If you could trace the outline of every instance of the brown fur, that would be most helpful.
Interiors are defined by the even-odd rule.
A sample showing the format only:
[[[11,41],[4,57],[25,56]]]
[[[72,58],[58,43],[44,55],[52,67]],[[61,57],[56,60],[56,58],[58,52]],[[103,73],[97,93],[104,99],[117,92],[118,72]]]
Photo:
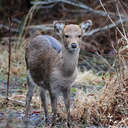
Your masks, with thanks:
[[[53,122],[54,122],[56,113],[57,111],[57,98],[59,93],[62,93],[64,97],[64,100],[68,116],[67,117],[69,123],[70,117],[70,90],[71,86],[76,78],[77,74],[77,68],[79,53],[80,48],[79,47],[82,37],[84,33],[83,32],[84,26],[74,25],[73,24],[67,25],[59,24],[55,24],[55,30],[60,34],[62,41],[62,49],[60,53],[59,53],[49,45],[48,41],[54,42],[58,42],[55,38],[48,36],[41,35],[36,37],[27,45],[26,50],[25,58],[26,58],[27,71],[28,87],[28,91],[26,99],[26,116],[27,116],[30,104],[31,99],[33,94],[34,84],[40,85],[41,89],[40,95],[42,103],[42,104],[44,108],[46,119],[47,117],[47,107],[45,90],[48,90],[51,100],[52,110],[54,114],[53,118]],[[73,43],[75,44],[75,48],[73,47]]]

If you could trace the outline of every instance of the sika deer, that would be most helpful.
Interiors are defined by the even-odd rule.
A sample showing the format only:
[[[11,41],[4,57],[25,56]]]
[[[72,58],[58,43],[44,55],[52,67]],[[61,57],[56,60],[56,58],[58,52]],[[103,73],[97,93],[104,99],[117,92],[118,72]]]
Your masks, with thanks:
[[[82,38],[92,23],[90,20],[89,20],[84,23],[82,23],[79,25],[72,24],[66,25],[62,24],[64,23],[57,22],[54,24],[55,32],[61,36],[61,43],[54,38],[50,36],[46,35],[40,35],[31,40],[31,42],[27,45],[26,49],[25,60],[26,58],[27,71],[27,75],[28,91],[26,97],[26,110],[25,117],[27,117],[32,97],[35,84],[37,84],[40,88],[40,95],[46,118],[47,120],[48,114],[46,99],[46,90],[49,92],[50,96],[53,115],[54,120],[57,112],[57,98],[59,93],[62,93],[64,98],[64,102],[66,107],[68,124],[69,126],[70,116],[70,89],[77,75],[77,67],[79,55],[80,48],[79,46]]]

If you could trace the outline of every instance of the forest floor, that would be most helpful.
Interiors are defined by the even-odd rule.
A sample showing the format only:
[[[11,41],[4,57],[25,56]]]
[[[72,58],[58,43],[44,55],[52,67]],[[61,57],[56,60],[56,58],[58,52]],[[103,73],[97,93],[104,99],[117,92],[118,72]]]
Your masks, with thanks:
[[[7,91],[7,81],[8,61],[8,47],[9,46],[1,44],[3,45],[0,45],[0,92],[0,128],[19,128],[28,127],[33,128],[44,127],[48,128],[50,125],[49,126],[45,124],[44,117],[44,113],[42,108],[40,104],[40,100],[38,94],[38,87],[35,91],[34,97],[33,97],[31,105],[31,111],[29,115],[29,121],[26,125],[23,120],[25,108],[25,101],[27,88],[26,81],[26,70],[24,58],[24,49],[23,47],[18,50],[16,50],[15,46],[12,46],[11,65],[11,69],[10,74],[11,72],[10,78],[9,95],[9,99],[8,104],[6,99]],[[77,89],[80,90],[84,90],[85,93],[94,93],[99,90],[103,87],[104,83],[101,78],[102,77],[95,74],[91,72],[93,71],[84,71],[83,73],[79,73],[79,75],[77,79],[77,83],[71,90],[71,99],[72,103],[71,107],[74,103],[74,98],[77,94]],[[59,114],[57,121],[56,127],[59,128],[65,128],[66,126],[66,120],[62,118],[63,114],[65,115],[65,108],[63,102],[62,97],[60,97],[58,102]],[[72,119],[72,126],[75,128],[83,128],[88,127],[84,122],[80,121],[73,121]],[[51,114],[50,101],[48,105],[49,109],[49,119],[51,119]],[[99,126],[94,126],[88,128],[95,128]],[[85,82],[87,83],[83,83],[83,81]]]

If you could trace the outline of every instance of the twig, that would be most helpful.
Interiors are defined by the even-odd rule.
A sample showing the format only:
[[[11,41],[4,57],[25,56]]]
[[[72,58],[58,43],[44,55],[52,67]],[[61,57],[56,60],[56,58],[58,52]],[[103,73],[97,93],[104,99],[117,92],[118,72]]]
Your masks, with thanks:
[[[99,0],[102,7],[110,20],[116,27],[117,30],[126,41],[128,42],[128,39],[124,36],[120,30],[116,25],[115,23],[110,16],[104,6],[101,0]]]
[[[8,94],[9,90],[10,78],[10,74],[11,60],[11,32],[10,34],[11,30],[11,18],[8,18],[9,26],[9,32],[8,30],[9,34],[9,38],[8,51],[8,72],[7,85],[6,98],[8,103]]]
[[[14,105],[18,105],[24,107],[25,107],[25,102],[23,101],[18,100],[14,99],[11,97],[8,98],[9,102],[13,103]],[[6,99],[4,96],[0,96],[0,100],[1,99],[7,100]],[[31,106],[33,105],[32,103]],[[6,102],[6,101],[5,100],[5,102]]]
[[[115,70],[109,63],[106,59],[97,52],[96,51],[97,56],[99,56],[103,61],[103,63],[104,61],[106,65],[107,64],[110,69]]]
[[[21,31],[19,35],[18,44],[16,47],[20,47],[21,45],[22,40],[23,36],[24,34],[25,36],[26,31],[24,31],[26,26],[27,26],[28,23],[30,23],[32,17],[35,10],[37,6],[35,5],[33,6],[32,6],[27,14],[23,23],[23,25],[21,29]],[[26,28],[26,30],[27,30],[27,29]]]
[[[127,38],[126,34],[123,23],[122,24],[122,20],[119,9],[118,2],[119,1],[115,0],[116,4],[117,11],[121,22],[122,30],[123,28],[123,33],[125,37],[126,38]]]

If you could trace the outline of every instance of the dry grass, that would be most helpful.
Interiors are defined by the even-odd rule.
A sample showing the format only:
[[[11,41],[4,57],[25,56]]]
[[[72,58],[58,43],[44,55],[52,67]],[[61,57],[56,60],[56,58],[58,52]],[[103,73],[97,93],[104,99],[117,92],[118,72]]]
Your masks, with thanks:
[[[81,120],[85,122],[89,125],[95,124],[98,125],[103,126],[107,126],[111,128],[115,128],[128,127],[128,67],[126,66],[127,62],[127,50],[128,52],[127,44],[125,43],[126,45],[119,48],[119,54],[117,55],[120,66],[116,73],[110,73],[110,77],[103,77],[103,79],[95,76],[92,74],[88,72],[84,73],[80,75],[78,81],[82,82],[85,81],[86,81],[86,83],[91,76],[91,79],[89,79],[90,80],[94,81],[94,83],[100,82],[100,81],[104,80],[105,84],[102,90],[94,94],[85,94],[82,90],[78,90],[76,91],[76,95],[74,103],[74,107],[72,110],[72,118],[75,120]]]
[[[104,78],[105,84],[104,88],[101,91],[94,94],[85,94],[82,90],[78,90],[76,91],[76,95],[74,103],[74,107],[72,110],[72,118],[75,120],[81,120],[85,122],[90,125],[94,124],[102,126],[117,127],[128,127],[128,71],[127,73],[128,69],[125,65],[122,69],[122,67],[120,64],[121,68],[121,70],[120,70],[116,73],[114,73],[110,75],[112,77],[108,78]],[[125,60],[123,59],[124,60],[118,60],[122,62]],[[91,78],[95,80],[93,77]],[[100,79],[95,79],[98,80]]]
[[[86,71],[82,72],[79,72],[76,82],[83,84],[81,83],[85,84],[89,84],[88,85],[90,84],[95,85],[102,83],[103,83],[103,81],[102,77],[99,76],[95,74],[91,71]]]
[[[25,68],[24,53],[24,49],[21,49],[23,48],[16,50],[13,46],[12,50],[11,61],[11,74],[12,76],[16,76],[17,77],[25,74],[26,66]],[[5,46],[0,45],[0,61],[1,59],[0,64],[0,74],[3,75],[7,75],[8,61],[8,48],[5,44]]]

